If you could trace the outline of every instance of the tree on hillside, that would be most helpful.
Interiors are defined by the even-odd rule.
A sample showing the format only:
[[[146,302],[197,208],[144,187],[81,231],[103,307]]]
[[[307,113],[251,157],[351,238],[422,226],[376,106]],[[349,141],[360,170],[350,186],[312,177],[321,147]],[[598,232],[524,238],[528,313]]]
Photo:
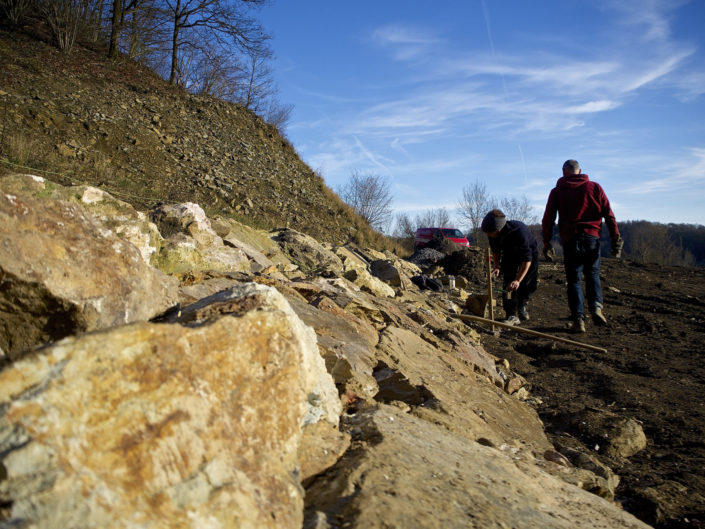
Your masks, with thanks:
[[[274,82],[271,62],[273,55],[269,49],[256,49],[246,51],[247,63],[245,70],[244,82],[240,84],[239,96],[237,100],[246,107],[262,117],[265,121],[282,131],[289,120],[293,107],[292,105],[283,105],[278,102],[278,90]]]
[[[70,52],[78,36],[83,20],[86,7],[85,3],[72,0],[55,0],[47,1],[46,0],[38,2],[39,11],[49,27],[54,41],[59,49],[66,53]]]
[[[177,67],[178,75],[178,84],[184,87],[191,92],[199,95],[215,97],[231,101],[239,101],[239,94],[242,86],[247,83],[247,73],[242,63],[226,49],[218,47],[208,49],[198,50],[190,48],[183,50],[180,56],[180,61]]]
[[[181,48],[187,46],[198,49],[210,47],[216,42],[242,50],[255,53],[264,53],[267,48],[268,35],[264,33],[258,21],[246,14],[245,9],[262,5],[266,0],[164,0],[166,11],[171,21],[171,55],[169,79],[170,84],[176,84],[178,77],[177,67],[179,62]]]
[[[24,19],[28,13],[32,4],[32,0],[0,0],[0,21],[6,20],[10,27],[18,27]]]
[[[123,31],[121,32],[120,47],[124,49],[128,57],[146,64],[153,62],[160,62],[159,55],[163,56],[164,44],[166,37],[166,22],[163,16],[163,11],[156,0],[140,0],[139,6],[130,12],[125,18]]]
[[[128,16],[136,11],[145,0],[113,0],[112,6],[108,51],[108,57],[115,60],[118,56],[118,46],[121,33],[125,25],[125,21]]]
[[[665,225],[646,221],[627,221],[620,224],[620,231],[625,241],[624,257],[642,263],[653,263],[661,265],[694,266],[696,261],[692,252],[683,246],[681,241],[675,242],[669,233],[670,227]]]
[[[477,244],[479,240],[480,227],[484,216],[493,208],[493,200],[487,190],[486,184],[478,180],[464,187],[462,191],[462,196],[457,207],[459,215],[469,223],[471,227],[471,238]]]
[[[372,227],[379,230],[387,224],[392,213],[391,205],[393,199],[391,194],[389,181],[381,176],[373,174],[361,174],[355,171],[347,182],[337,190],[342,200],[350,206]]]

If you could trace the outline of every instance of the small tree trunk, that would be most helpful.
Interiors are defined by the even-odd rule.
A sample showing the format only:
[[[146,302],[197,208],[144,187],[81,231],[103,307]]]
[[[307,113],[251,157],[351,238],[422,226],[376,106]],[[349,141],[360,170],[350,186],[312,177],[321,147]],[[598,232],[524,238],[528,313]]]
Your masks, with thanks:
[[[111,32],[109,44],[108,57],[111,59],[116,59],[118,55],[118,39],[121,28],[120,20],[121,22],[122,4],[122,0],[113,0],[113,10],[111,22]]]
[[[169,83],[173,85],[176,84],[177,67],[178,51],[178,31],[179,29],[175,19],[175,22],[172,39],[172,44],[171,65]]]

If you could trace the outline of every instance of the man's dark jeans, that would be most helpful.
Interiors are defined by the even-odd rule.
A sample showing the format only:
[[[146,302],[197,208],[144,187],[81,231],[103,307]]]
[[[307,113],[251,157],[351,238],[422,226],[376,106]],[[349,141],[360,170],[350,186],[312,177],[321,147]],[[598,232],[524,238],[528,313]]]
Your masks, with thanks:
[[[597,308],[602,308],[603,297],[600,281],[600,246],[598,238],[586,234],[582,234],[564,243],[564,261],[567,284],[568,300],[572,319],[584,318],[584,301],[581,276],[584,275],[588,308],[592,313]]]

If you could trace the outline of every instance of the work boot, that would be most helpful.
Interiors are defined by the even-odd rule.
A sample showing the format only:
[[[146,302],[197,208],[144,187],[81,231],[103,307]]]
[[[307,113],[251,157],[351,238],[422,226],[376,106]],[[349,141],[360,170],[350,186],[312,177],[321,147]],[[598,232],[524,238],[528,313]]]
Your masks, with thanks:
[[[586,332],[585,323],[583,319],[582,318],[578,318],[574,320],[573,321],[570,328],[571,332],[576,334],[580,333],[584,333]]]
[[[503,323],[507,325],[511,325],[512,326],[517,325],[520,323],[520,319],[516,316],[515,315],[511,315],[506,319],[501,323]]]
[[[518,312],[518,316],[521,321],[526,321],[530,319],[527,306],[523,305],[519,307]]]
[[[592,313],[592,318],[595,325],[602,326],[607,324],[607,320],[603,313],[601,308],[597,307]]]

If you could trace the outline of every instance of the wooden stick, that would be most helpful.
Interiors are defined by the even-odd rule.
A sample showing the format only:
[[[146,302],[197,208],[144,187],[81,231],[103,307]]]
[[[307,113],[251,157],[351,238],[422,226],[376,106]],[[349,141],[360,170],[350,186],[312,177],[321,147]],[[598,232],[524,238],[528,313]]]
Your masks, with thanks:
[[[532,335],[558,342],[565,343],[603,353],[607,353],[607,349],[579,342],[564,338],[558,337],[532,330],[499,322],[476,316],[456,314],[448,314],[451,316],[463,320],[475,321],[501,327],[507,329]]]
[[[490,320],[494,321],[493,299],[492,284],[492,261],[491,250],[492,249],[488,248],[487,253],[488,258],[487,261],[487,267],[488,297],[488,301]],[[494,324],[491,324],[491,329],[494,333]]]

